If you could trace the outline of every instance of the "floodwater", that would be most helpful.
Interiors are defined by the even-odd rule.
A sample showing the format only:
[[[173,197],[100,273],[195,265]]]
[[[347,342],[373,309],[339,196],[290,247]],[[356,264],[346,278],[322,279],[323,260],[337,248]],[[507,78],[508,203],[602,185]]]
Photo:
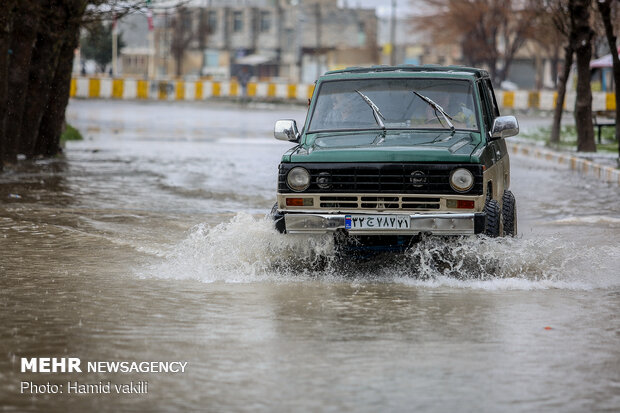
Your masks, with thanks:
[[[545,162],[512,156],[512,188],[518,200],[519,238],[497,240],[469,238],[444,243],[427,239],[405,254],[364,262],[334,257],[329,239],[277,235],[264,216],[274,202],[277,163],[289,144],[273,140],[271,130],[278,118],[304,119],[304,108],[268,105],[241,107],[230,104],[143,103],[72,100],[68,112],[69,121],[85,133],[85,141],[68,143],[64,159],[26,163],[0,177],[0,411],[253,411],[563,411],[619,411],[620,405],[620,192],[617,187],[585,179]],[[36,373],[19,371],[21,357],[78,357],[83,361],[177,361],[188,362],[183,373],[129,372]],[[148,382],[148,394],[67,394],[67,381],[82,384]],[[22,393],[22,382],[63,384],[63,394]]]

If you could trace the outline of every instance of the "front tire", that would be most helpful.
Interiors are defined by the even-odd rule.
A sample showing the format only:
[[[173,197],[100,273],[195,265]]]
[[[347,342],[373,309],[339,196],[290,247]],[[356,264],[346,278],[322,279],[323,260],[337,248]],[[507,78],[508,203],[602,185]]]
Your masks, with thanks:
[[[502,200],[502,209],[504,232],[506,236],[511,236],[513,237],[517,235],[517,213],[516,200],[512,192],[507,190],[504,193]]]
[[[501,210],[499,204],[496,200],[490,199],[486,201],[485,208],[485,227],[484,234],[488,236],[493,238],[501,236]]]
[[[285,233],[285,225],[284,214],[278,212],[278,203],[276,202],[272,208],[270,214],[269,214],[273,220],[274,221],[274,225],[276,230],[281,233]]]

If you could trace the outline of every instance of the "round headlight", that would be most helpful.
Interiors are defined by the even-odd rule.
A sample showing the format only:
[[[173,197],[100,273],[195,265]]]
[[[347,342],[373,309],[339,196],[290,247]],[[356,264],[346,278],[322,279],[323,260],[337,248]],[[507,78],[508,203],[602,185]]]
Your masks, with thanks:
[[[305,168],[301,167],[294,167],[288,172],[287,179],[287,184],[291,190],[298,192],[305,191],[303,190],[307,189],[310,183],[310,174]]]
[[[468,169],[460,168],[453,171],[450,176],[450,184],[453,189],[458,192],[466,192],[470,190],[473,186],[474,182],[474,176]]]

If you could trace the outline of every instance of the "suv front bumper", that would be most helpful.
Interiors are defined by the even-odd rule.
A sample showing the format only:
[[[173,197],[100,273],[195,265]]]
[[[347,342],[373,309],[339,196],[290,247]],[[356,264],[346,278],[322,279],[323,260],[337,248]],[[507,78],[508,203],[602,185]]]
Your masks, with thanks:
[[[348,214],[282,213],[278,211],[274,216],[276,227],[280,232],[292,233],[319,234],[332,233],[338,231],[344,231],[352,235],[414,235],[421,234],[448,235],[470,235],[484,232],[485,220],[485,213],[479,213],[404,214],[410,216],[410,229],[375,229],[371,230],[353,229],[346,229],[345,218]],[[403,214],[380,214],[388,217],[396,215],[403,216]],[[362,216],[365,214],[353,214],[357,216]]]

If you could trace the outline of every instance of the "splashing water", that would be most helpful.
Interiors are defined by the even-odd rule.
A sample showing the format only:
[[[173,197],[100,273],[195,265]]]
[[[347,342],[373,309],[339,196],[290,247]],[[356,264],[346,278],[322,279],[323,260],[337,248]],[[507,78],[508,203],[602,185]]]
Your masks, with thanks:
[[[620,285],[620,280],[616,273],[620,263],[620,246],[612,246],[592,248],[574,245],[558,238],[509,238],[495,239],[479,236],[451,238],[425,238],[402,254],[384,254],[371,259],[361,260],[335,252],[333,236],[284,235],[277,232],[269,218],[260,219],[245,213],[238,213],[232,220],[213,227],[201,224],[193,228],[185,239],[163,255],[164,260],[139,270],[139,276],[180,279],[193,279],[205,282],[218,282],[300,281],[312,279],[328,282],[394,282],[417,286],[496,289],[529,289],[552,288],[584,289],[603,288]]]
[[[310,237],[294,235],[285,236],[277,232],[269,218],[258,219],[247,213],[239,213],[230,222],[222,223],[212,228],[204,224],[198,225],[191,230],[187,238],[165,255],[165,261],[152,268],[149,272],[163,278],[196,279],[207,282],[218,281],[247,282],[277,278],[277,269],[281,269],[284,276],[288,275],[289,270],[302,272],[314,267],[327,257],[334,256],[333,239],[328,236],[314,236]]]

